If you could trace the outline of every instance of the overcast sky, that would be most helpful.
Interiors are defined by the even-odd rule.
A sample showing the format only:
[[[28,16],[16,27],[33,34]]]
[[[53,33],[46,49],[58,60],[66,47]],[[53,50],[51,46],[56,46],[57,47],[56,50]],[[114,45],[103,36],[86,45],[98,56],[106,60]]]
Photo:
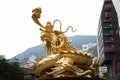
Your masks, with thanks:
[[[97,35],[97,29],[101,11],[103,3],[104,0],[0,0],[0,55],[4,55],[7,57],[5,58],[10,58],[20,53],[21,53],[28,48],[38,45],[42,43],[40,40],[40,35],[39,26],[33,22],[33,21],[31,17],[32,13],[32,9],[33,9],[36,7],[41,7],[42,9],[42,11],[41,18],[39,19],[42,24],[45,25],[47,21],[51,21],[52,22],[56,19],[58,19],[62,21],[62,29],[64,30],[69,26],[73,26],[74,29],[77,29],[77,31],[73,33],[72,33],[70,29],[66,34],[67,36],[82,35]],[[55,28],[59,30],[59,25],[56,25]]]

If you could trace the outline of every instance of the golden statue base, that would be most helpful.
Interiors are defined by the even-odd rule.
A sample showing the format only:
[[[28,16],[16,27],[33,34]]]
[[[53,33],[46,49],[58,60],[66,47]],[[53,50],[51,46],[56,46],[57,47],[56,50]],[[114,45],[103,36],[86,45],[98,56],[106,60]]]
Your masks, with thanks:
[[[102,80],[104,79],[98,78],[92,78],[80,77],[61,77],[57,78],[41,78],[37,80]]]

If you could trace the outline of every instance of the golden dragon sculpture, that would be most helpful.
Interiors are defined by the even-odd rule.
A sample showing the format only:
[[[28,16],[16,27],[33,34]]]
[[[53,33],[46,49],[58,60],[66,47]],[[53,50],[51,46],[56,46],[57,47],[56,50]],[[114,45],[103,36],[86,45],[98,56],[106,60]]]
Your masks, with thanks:
[[[75,31],[72,26],[70,26],[64,31],[62,31],[62,24],[60,20],[56,20],[52,23],[48,21],[46,24],[46,26],[43,26],[38,19],[39,19],[41,15],[40,15],[42,11],[40,7],[38,8],[33,9],[32,14],[33,12],[32,17],[33,21],[40,26],[41,36],[41,41],[45,42],[46,54],[38,59],[35,64],[35,69],[34,67],[35,73],[35,74],[41,77],[55,77],[72,76],[90,77],[96,77],[97,75],[96,70],[99,66],[99,64],[100,58],[96,58],[98,59],[93,63],[93,61],[94,55],[93,57],[94,50],[89,53],[86,53],[84,52],[80,49],[78,49],[72,46],[70,41],[68,41],[64,33],[68,31],[68,30],[70,27],[73,33]],[[56,21],[60,22],[60,31],[56,30],[53,30]]]

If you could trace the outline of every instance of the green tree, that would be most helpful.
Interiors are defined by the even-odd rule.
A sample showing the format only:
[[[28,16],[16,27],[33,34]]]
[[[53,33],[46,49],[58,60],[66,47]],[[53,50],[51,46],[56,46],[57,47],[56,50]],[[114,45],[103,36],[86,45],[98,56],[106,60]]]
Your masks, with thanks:
[[[24,79],[25,71],[20,67],[20,63],[16,62],[8,62],[10,61],[2,57],[0,57],[0,80],[23,80]]]
[[[103,80],[108,80],[108,74],[107,73],[103,73]]]

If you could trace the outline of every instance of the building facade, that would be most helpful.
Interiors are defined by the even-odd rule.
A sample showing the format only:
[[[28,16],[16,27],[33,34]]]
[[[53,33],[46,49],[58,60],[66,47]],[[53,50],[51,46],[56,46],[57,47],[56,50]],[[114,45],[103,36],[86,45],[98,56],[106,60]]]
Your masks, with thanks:
[[[113,0],[105,0],[103,6],[100,17],[98,28],[97,42],[97,46],[98,54],[101,58],[100,64],[106,66],[107,66],[107,68],[108,76],[109,80],[114,80],[116,77],[120,72],[119,70],[120,66],[119,64],[120,64],[119,58],[120,56],[120,48],[119,50],[120,43],[119,38],[120,38],[119,34],[120,36],[119,31],[119,25],[120,21],[119,23],[120,20],[118,16],[118,14],[116,10],[116,7],[114,6],[115,4],[114,5]],[[120,80],[119,78],[118,80]],[[120,12],[120,9],[119,10]]]
[[[113,2],[113,4],[117,13],[118,20],[119,28],[117,31],[119,34],[118,44],[120,45],[120,0],[112,0]],[[116,55],[117,57],[116,56],[117,60],[118,73],[116,77],[116,78],[120,80],[120,46],[118,46],[119,48],[117,49],[119,49]]]

